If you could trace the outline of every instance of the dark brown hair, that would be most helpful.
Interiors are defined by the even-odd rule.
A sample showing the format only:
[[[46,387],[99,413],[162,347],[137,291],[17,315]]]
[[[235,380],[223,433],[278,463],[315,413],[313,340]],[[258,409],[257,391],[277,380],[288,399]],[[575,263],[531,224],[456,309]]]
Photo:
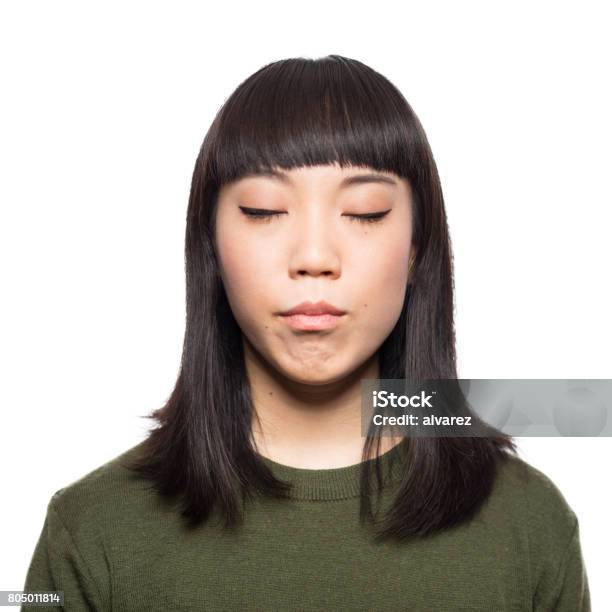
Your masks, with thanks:
[[[413,199],[413,239],[417,252],[400,319],[378,351],[380,378],[456,379],[452,254],[442,192],[436,165],[422,126],[406,99],[387,78],[359,61],[334,54],[318,59],[292,58],[267,64],[241,83],[221,107],[202,143],[193,174],[187,214],[185,250],[187,315],[181,366],[175,386],[165,405],[146,417],[157,421],[142,446],[143,455],[129,466],[161,495],[181,498],[183,515],[193,527],[218,510],[229,527],[239,523],[245,499],[253,494],[284,495],[289,485],[276,479],[254,450],[251,431],[252,403],[244,362],[240,329],[230,309],[218,270],[214,231],[217,196],[221,186],[246,175],[280,167],[285,169],[322,164],[358,165],[393,173],[410,181]],[[515,443],[506,435],[486,437],[417,437],[409,439],[406,468],[395,499],[380,524],[379,537],[407,538],[448,528],[472,517],[490,493],[499,461],[510,451],[516,452]],[[361,477],[361,520],[371,519],[370,471],[364,468]],[[372,445],[381,438],[368,435],[362,458],[372,457]]]

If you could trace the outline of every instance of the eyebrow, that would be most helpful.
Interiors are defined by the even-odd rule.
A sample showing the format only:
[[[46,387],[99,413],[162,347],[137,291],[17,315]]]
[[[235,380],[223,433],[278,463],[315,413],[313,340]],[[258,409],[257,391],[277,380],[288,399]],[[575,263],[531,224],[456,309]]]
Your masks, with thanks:
[[[355,185],[375,183],[380,184],[389,184],[393,186],[397,186],[397,181],[385,175],[373,173],[363,174],[350,176],[343,179],[340,184],[340,188],[344,188]],[[285,173],[271,169],[262,169],[250,173],[246,176],[254,176],[252,177],[262,176],[274,179],[285,184],[292,184],[290,177]]]

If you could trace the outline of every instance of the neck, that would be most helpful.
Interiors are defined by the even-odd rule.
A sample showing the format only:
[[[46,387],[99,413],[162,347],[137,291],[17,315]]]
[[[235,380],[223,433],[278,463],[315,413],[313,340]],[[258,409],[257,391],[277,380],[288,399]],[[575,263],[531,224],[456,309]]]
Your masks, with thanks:
[[[259,454],[280,464],[307,469],[328,469],[353,465],[361,462],[365,440],[361,433],[361,380],[367,378],[378,378],[379,366],[377,353],[349,375],[339,380],[315,385],[288,379],[268,364],[247,340],[243,339],[245,362],[254,411],[252,425],[253,438]],[[397,444],[399,439],[384,436],[381,440],[380,453],[384,452]]]

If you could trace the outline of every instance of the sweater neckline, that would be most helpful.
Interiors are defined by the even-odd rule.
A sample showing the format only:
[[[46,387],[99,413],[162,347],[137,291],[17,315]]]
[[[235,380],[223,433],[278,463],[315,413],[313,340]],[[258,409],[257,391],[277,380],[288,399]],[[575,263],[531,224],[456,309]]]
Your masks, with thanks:
[[[360,482],[361,466],[365,463],[369,464],[373,480],[375,476],[374,467],[375,459],[338,468],[318,469],[299,468],[279,463],[259,454],[259,458],[266,464],[277,478],[290,483],[292,487],[287,496],[295,499],[316,501],[321,500],[335,500],[352,498],[360,495]],[[397,481],[403,473],[408,440],[407,436],[393,447],[380,455],[378,459],[380,463],[383,488]]]

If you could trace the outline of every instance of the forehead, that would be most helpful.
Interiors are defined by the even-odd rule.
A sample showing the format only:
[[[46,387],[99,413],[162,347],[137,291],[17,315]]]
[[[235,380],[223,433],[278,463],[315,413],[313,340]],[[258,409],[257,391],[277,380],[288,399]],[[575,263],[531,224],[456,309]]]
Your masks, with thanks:
[[[282,187],[295,189],[304,188],[314,185],[338,189],[345,189],[361,185],[379,185],[389,190],[397,189],[402,181],[399,176],[389,172],[375,170],[367,166],[358,166],[342,167],[336,164],[324,164],[326,165],[306,166],[287,170],[277,167],[270,169],[264,169],[247,174],[233,182],[237,185],[277,185]]]

